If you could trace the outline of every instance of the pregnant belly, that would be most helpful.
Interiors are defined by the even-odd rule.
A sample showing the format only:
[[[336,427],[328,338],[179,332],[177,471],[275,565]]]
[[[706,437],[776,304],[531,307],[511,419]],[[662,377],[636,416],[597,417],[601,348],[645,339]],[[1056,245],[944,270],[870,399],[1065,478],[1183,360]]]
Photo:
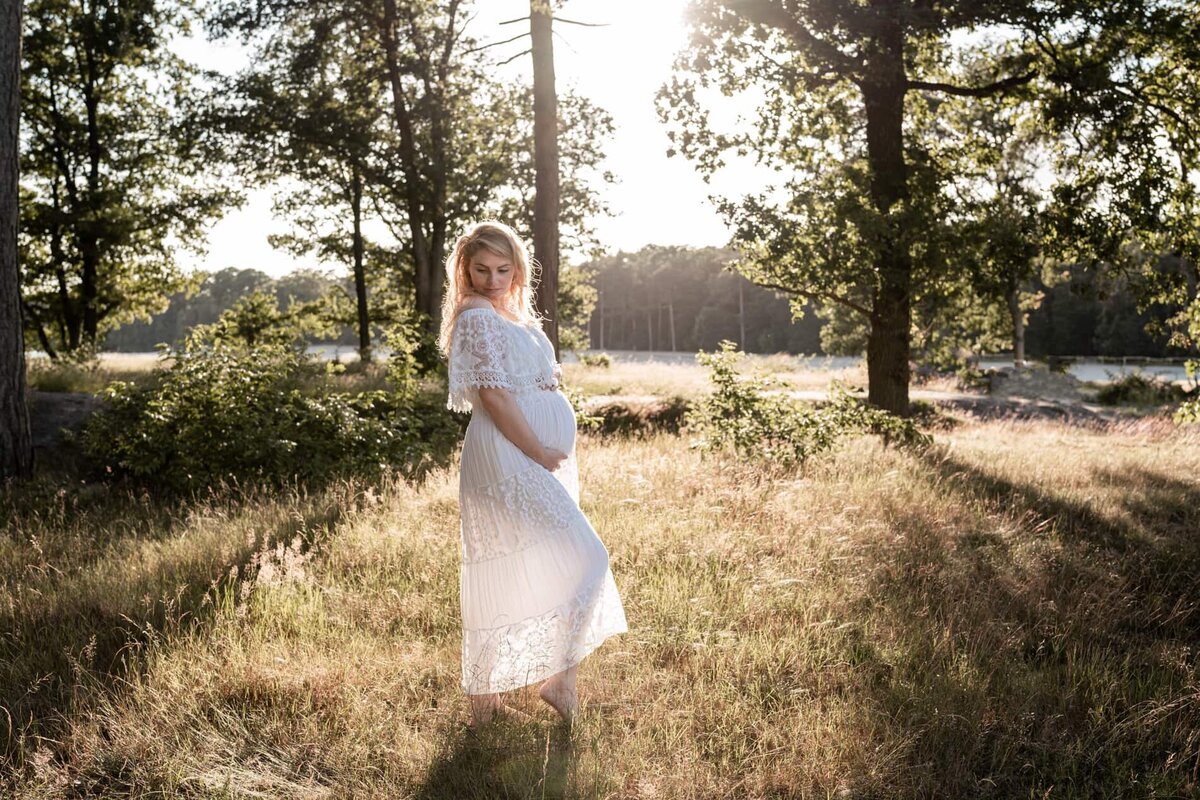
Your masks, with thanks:
[[[570,454],[575,446],[576,432],[575,412],[566,396],[557,390],[539,390],[517,396],[517,403],[539,440],[544,446],[560,450],[565,453]]]

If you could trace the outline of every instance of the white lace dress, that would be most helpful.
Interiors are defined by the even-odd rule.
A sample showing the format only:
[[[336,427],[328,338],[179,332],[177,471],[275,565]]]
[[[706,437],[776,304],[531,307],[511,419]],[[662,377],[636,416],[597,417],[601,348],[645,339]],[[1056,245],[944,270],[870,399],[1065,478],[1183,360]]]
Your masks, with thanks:
[[[502,692],[537,682],[578,663],[610,636],[627,630],[626,619],[609,564],[609,553],[579,506],[579,485],[575,449],[576,428],[573,407],[558,389],[561,367],[555,363],[553,347],[538,323],[518,324],[490,308],[468,308],[459,313],[449,352],[449,409],[472,412],[462,448],[460,466],[462,661],[462,683],[467,694]],[[478,401],[478,387],[507,388],[542,444],[569,454],[553,473],[528,457],[500,432]]]

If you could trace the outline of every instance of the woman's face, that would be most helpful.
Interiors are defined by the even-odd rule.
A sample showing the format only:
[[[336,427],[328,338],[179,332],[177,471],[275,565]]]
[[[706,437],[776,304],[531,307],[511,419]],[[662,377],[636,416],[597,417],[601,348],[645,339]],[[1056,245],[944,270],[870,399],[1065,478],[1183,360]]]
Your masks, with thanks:
[[[482,246],[476,253],[472,255],[468,264],[468,273],[473,290],[486,297],[494,303],[507,296],[512,284],[515,268],[508,257],[499,255]]]

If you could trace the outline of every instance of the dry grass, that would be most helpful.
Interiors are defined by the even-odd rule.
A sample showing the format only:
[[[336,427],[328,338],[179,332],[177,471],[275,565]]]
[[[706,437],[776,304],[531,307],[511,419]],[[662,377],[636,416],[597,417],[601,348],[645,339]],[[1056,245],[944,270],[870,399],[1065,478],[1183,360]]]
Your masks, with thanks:
[[[584,716],[568,736],[526,691],[513,699],[543,721],[502,723],[475,740],[463,731],[468,709],[459,688],[456,469],[437,472],[422,485],[339,486],[320,492],[163,507],[141,496],[103,496],[69,486],[13,496],[0,539],[3,703],[12,717],[6,773],[19,797],[335,798],[598,797],[1173,797],[1195,795],[1200,764],[1200,610],[1200,435],[1150,419],[1086,431],[1053,422],[962,424],[925,455],[902,454],[861,438],[799,474],[769,474],[743,464],[703,460],[678,437],[580,442],[584,509],[610,550],[632,630],[607,642],[580,670]]]
[[[589,367],[576,362],[564,364],[564,381],[589,395],[681,396],[694,399],[712,390],[707,368],[695,363],[685,364],[657,362],[626,362],[616,359],[610,367]],[[845,369],[833,369],[822,367],[826,360],[818,357],[806,358],[781,354],[772,356],[750,355],[741,362],[740,369],[745,374],[770,375],[798,390],[827,390],[833,379],[864,387],[867,379],[865,366]]]

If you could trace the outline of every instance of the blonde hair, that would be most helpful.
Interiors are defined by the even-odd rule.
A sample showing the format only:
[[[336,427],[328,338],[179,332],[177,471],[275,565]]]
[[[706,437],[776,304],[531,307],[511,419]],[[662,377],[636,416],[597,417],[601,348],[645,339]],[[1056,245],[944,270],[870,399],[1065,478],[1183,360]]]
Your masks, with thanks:
[[[473,291],[468,270],[473,256],[484,248],[498,256],[508,259],[514,270],[509,292],[505,299],[506,309],[519,320],[527,322],[542,322],[534,307],[534,288],[531,281],[530,266],[535,263],[528,255],[525,246],[512,228],[505,224],[494,220],[484,220],[471,225],[456,241],[445,263],[446,283],[443,295],[441,321],[438,343],[439,348],[444,355],[448,356],[457,316],[463,310],[463,302]]]

